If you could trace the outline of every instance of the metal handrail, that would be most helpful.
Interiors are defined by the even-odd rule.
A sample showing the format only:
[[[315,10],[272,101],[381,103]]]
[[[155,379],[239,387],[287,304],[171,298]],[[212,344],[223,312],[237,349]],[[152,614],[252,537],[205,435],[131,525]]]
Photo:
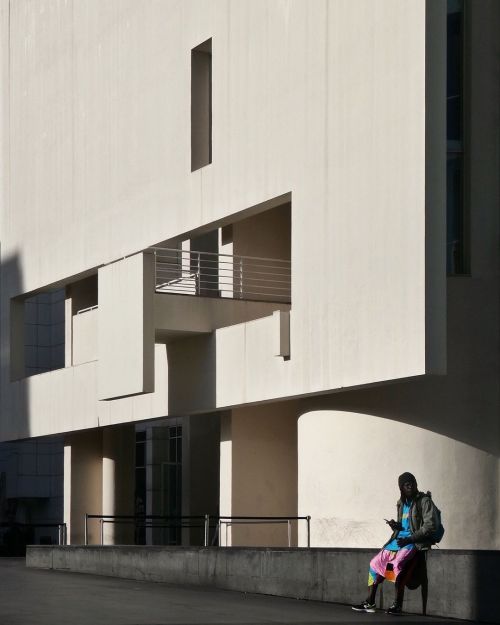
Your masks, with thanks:
[[[0,528],[9,528],[13,527],[24,528],[58,528],[58,545],[67,545],[67,527],[66,523],[33,523],[11,522],[0,522]]]
[[[165,248],[156,246],[152,246],[147,249],[157,252],[155,251],[163,251],[175,253],[179,254],[184,253],[200,253],[204,255],[211,256],[233,258],[236,256],[224,253],[211,252],[186,250],[182,250],[177,248]],[[255,260],[274,261],[288,264],[292,261],[285,259],[274,258],[266,257],[255,257],[251,256],[239,255],[238,258]]]
[[[212,516],[208,514],[202,515],[179,515],[175,516],[161,515],[101,515],[84,513],[84,544],[88,546],[88,519],[98,519],[100,526],[100,544],[104,545],[104,523],[133,523],[137,527],[147,527],[151,528],[172,527],[191,528],[204,527],[204,547],[209,546],[210,525],[215,526],[220,538],[222,525],[226,525],[226,546],[227,544],[227,527],[238,524],[282,524],[287,523],[288,544],[291,548],[291,521],[305,521],[307,526],[307,547],[310,548],[310,527],[311,515],[294,517],[280,516]],[[169,521],[181,522],[176,524],[158,525],[146,521]],[[203,524],[194,524],[184,521],[203,521]]]
[[[238,256],[209,252],[171,248],[152,247],[148,249],[155,255],[155,291],[159,293],[169,293],[189,295],[283,302],[291,303],[291,261],[277,258]]]
[[[218,533],[220,538],[222,526],[224,525],[226,529],[226,547],[227,545],[227,529],[233,525],[242,524],[282,524],[286,523],[287,527],[288,547],[291,547],[291,521],[306,521],[307,531],[307,547],[310,548],[310,525],[311,515],[306,516],[298,517],[288,517],[266,516],[259,517],[257,516],[222,516],[218,517]]]
[[[76,313],[78,315],[94,310],[98,308],[98,306],[97,304],[92,306],[78,310]]]
[[[88,546],[88,523],[89,519],[98,519],[100,526],[100,545],[104,544],[104,523],[119,524],[133,524],[138,527],[150,527],[154,528],[165,527],[182,527],[186,528],[197,527],[204,527],[207,535],[206,525],[208,515],[149,515],[145,514],[139,515],[101,515],[85,513],[84,520],[84,544]],[[170,523],[166,525],[161,525],[153,523],[145,523],[148,521],[160,521],[164,522],[169,520],[178,522],[176,524]],[[203,524],[193,524],[186,521],[203,521]]]

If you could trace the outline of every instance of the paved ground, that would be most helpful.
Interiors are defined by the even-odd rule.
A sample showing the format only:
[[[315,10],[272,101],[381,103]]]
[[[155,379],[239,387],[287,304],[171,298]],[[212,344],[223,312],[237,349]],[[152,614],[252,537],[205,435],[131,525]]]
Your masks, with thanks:
[[[24,558],[0,558],[0,625],[301,625],[389,623],[455,625],[466,622],[414,616],[391,617],[383,613],[371,614],[355,613],[348,606],[208,589],[190,588],[157,583],[135,581],[81,574],[29,569],[24,567]]]

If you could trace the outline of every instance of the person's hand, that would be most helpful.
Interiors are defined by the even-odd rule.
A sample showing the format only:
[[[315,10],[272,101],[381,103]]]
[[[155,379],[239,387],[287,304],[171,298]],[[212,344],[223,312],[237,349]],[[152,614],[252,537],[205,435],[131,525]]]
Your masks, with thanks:
[[[390,526],[391,530],[395,531],[399,531],[403,528],[402,527],[401,523],[398,522],[392,519],[385,522]]]
[[[403,547],[412,543],[412,539],[410,537],[406,537],[404,538],[398,538],[397,540],[397,544],[399,547]]]

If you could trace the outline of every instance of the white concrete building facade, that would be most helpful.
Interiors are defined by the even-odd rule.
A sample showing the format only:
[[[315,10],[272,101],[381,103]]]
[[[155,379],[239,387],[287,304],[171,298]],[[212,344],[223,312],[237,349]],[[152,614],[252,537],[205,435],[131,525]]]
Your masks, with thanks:
[[[1,440],[10,441],[64,435],[64,517],[72,544],[83,542],[83,514],[133,514],[143,496],[148,514],[311,517],[311,546],[373,547],[386,539],[384,519],[395,509],[397,475],[410,469],[443,510],[446,548],[498,549],[500,492],[499,347],[499,135],[498,34],[500,7],[496,0],[320,0],[204,1],[106,0],[1,0],[1,12],[1,251]],[[282,525],[240,526],[227,532],[227,545],[281,545],[286,537]],[[132,541],[125,527],[107,529],[107,542]],[[306,545],[305,525],[293,529],[293,544]],[[90,541],[98,541],[97,526],[90,527]]]

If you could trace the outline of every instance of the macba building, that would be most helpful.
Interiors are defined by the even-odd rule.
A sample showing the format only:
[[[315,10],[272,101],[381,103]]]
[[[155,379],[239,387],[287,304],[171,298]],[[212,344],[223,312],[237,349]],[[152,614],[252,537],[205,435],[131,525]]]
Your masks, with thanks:
[[[0,204],[1,304],[0,521],[32,527],[31,542],[57,542],[56,526],[65,523],[68,544],[197,544],[336,547],[375,547],[386,541],[383,519],[395,509],[398,474],[411,470],[442,509],[446,533],[441,546],[452,549],[500,549],[499,288],[499,123],[498,42],[500,4],[492,0],[320,0],[185,0],[0,0]],[[144,523],[111,523],[115,516],[143,518]],[[207,534],[197,518],[213,518]]]

